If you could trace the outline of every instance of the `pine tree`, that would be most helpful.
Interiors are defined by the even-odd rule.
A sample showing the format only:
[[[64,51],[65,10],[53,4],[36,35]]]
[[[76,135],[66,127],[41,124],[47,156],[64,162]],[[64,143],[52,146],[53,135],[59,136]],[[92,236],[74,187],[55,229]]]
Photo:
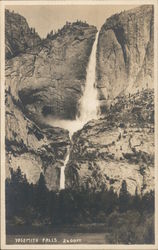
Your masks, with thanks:
[[[141,208],[141,199],[139,195],[138,196],[138,191],[136,186],[135,194],[132,200],[132,209],[135,209],[139,211]]]
[[[9,181],[8,179],[6,182],[6,195],[7,207],[8,211],[12,210],[12,216],[23,216],[25,212],[26,208],[27,204],[28,206],[29,188],[29,184],[27,181],[26,175],[22,175],[24,174],[22,173],[20,167],[19,167],[14,171],[11,167],[10,169],[10,173],[11,177]]]
[[[127,190],[127,184],[125,180],[124,181],[123,179],[122,184],[119,195],[119,208],[120,212],[124,212],[128,210],[129,206],[130,195]]]
[[[48,215],[52,224],[56,223],[57,219],[56,220],[57,210],[57,196],[55,192],[54,191],[50,191],[48,195],[49,195],[48,200]]]
[[[40,217],[44,218],[48,216],[47,212],[48,198],[48,188],[47,190],[45,179],[43,173],[41,173],[39,179],[39,180],[36,186],[36,192],[35,190],[36,200],[36,206],[38,210]]]

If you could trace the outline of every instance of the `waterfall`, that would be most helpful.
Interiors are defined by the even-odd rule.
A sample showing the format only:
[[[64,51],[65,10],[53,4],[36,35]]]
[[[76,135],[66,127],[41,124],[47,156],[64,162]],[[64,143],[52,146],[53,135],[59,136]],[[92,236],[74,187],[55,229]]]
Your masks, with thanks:
[[[73,133],[80,129],[90,120],[99,118],[99,102],[97,97],[96,80],[96,56],[97,44],[99,32],[96,34],[96,38],[93,45],[88,65],[86,72],[86,76],[85,89],[83,90],[83,94],[80,99],[79,102],[79,111],[77,115],[75,120],[65,120],[57,119],[52,121],[52,118],[48,123],[54,126],[57,126],[68,130],[71,138],[73,134]]]
[[[99,102],[97,97],[96,80],[96,54],[98,38],[99,32],[98,32],[94,43],[92,49],[88,65],[86,72],[87,73],[86,78],[85,88],[82,96],[79,102],[79,113],[75,121],[57,121],[58,126],[60,122],[63,128],[67,128],[68,129],[70,134],[70,138],[71,138],[74,132],[80,129],[84,126],[85,123],[92,119],[97,119],[98,117]],[[65,160],[64,163],[63,167],[61,167],[60,178],[60,189],[64,189],[65,187],[65,168],[69,160],[70,154],[70,149],[69,149]]]
[[[65,188],[65,171],[64,173],[65,169],[65,168],[69,160],[70,154],[70,149],[69,149],[65,160],[64,163],[65,164],[61,167],[60,174],[60,190]]]
[[[88,66],[86,72],[87,73],[86,78],[85,89],[83,95],[80,100],[79,112],[80,112],[78,119],[80,121],[84,123],[84,124],[88,122],[90,120],[99,118],[98,117],[98,111],[99,103],[97,95],[98,95],[96,87],[96,54],[98,38],[99,33],[97,33],[95,41],[93,45]]]
[[[87,73],[86,77],[85,88],[83,92],[83,94],[79,102],[79,112],[76,118],[74,121],[58,120],[53,121],[52,124],[54,126],[58,126],[69,130],[70,138],[70,140],[73,134],[73,133],[80,129],[90,120],[94,119],[98,119],[99,117],[98,108],[99,110],[99,102],[97,97],[96,80],[96,54],[98,38],[99,31],[96,35],[96,38],[93,45],[88,65],[86,72]],[[70,154],[70,149],[69,147],[68,151],[64,164],[61,168],[60,173],[60,190],[65,188],[65,168],[69,160]]]

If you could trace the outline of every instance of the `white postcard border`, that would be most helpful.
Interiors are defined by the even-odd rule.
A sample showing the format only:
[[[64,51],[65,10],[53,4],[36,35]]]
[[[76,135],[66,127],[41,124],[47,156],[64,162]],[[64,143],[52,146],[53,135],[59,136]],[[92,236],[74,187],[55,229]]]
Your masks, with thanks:
[[[79,1],[81,0],[71,1],[51,1],[53,0],[45,1],[42,0],[38,1],[20,1],[0,1],[1,34],[1,249],[99,249],[135,249],[158,249],[158,186],[158,82],[158,52],[157,48],[158,44],[158,0],[129,0],[131,1],[125,0],[120,1],[118,0],[108,0],[100,1],[94,0]],[[4,14],[5,6],[10,5],[73,5],[130,5],[133,4],[139,5],[146,4],[154,4],[154,76],[155,98],[155,244],[153,245],[98,245],[94,245],[89,244],[81,245],[69,244],[61,245],[43,245],[32,245],[34,244],[26,245],[10,245],[6,244],[6,236],[5,213],[5,165],[5,99],[4,101],[5,95],[5,39],[5,31],[4,24],[5,26]]]

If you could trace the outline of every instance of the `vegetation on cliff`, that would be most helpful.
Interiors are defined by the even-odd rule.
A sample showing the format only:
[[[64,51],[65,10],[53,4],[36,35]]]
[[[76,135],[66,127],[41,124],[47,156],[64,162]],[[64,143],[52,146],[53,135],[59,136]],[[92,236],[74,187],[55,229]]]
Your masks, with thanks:
[[[5,44],[6,44],[5,48],[6,58],[9,59],[13,57],[17,56],[21,53],[26,53],[26,51],[28,51],[33,50],[31,49],[37,50],[41,42],[41,39],[38,34],[35,30],[35,28],[30,28],[25,18],[17,13],[12,12],[7,9],[5,11]]]
[[[76,132],[73,136],[73,144],[71,150],[69,163],[66,168],[66,186],[70,188],[77,189],[82,186],[86,187],[87,185],[92,188],[97,188],[99,191],[104,183],[110,188],[111,186],[118,192],[124,179],[126,180],[128,190],[131,194],[135,194],[135,188],[138,187],[138,193],[144,193],[154,188],[154,94],[153,90],[143,90],[133,94],[124,95],[116,97],[114,100],[108,100],[105,112],[101,119],[91,121],[84,126],[82,130]]]

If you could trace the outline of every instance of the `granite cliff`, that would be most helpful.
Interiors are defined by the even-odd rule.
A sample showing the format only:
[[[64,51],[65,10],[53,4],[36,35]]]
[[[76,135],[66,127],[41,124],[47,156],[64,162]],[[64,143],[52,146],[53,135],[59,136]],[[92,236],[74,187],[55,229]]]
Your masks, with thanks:
[[[72,23],[73,24],[68,23],[60,30],[55,34],[52,32],[48,35],[46,39],[42,40],[40,45],[37,51],[37,46],[9,60],[7,60],[6,65],[7,85],[14,81],[11,88],[12,94],[16,100],[20,100],[25,107],[31,119],[39,123],[42,122],[49,115],[59,118],[66,119],[74,119],[77,113],[78,100],[80,99],[85,82],[86,74],[86,69],[97,29],[96,28],[85,23],[80,22]],[[5,18],[9,18],[7,14]]]
[[[15,169],[19,166],[26,175],[29,181],[34,183],[39,179],[40,172],[44,172],[47,185],[50,189],[59,189],[60,169],[64,162],[67,152],[67,148],[70,143],[68,131],[60,128],[54,128],[46,124],[45,120],[48,115],[65,118],[74,118],[77,111],[78,100],[81,96],[86,76],[86,69],[89,57],[96,33],[96,28],[85,23],[77,22],[72,24],[68,23],[60,30],[56,34],[50,33],[46,39],[41,40],[35,31],[29,28],[25,18],[16,13],[12,13],[6,10],[6,65],[5,69],[6,81],[6,149],[7,175],[9,174],[8,169],[11,167]]]
[[[6,97],[5,101],[6,105],[6,166],[7,176],[9,176],[9,167],[15,169],[19,166],[24,174],[25,173],[27,178],[29,182],[36,183],[38,180],[41,172],[43,172],[45,176],[46,182],[49,188],[55,189],[55,190],[59,188],[60,168],[63,164],[67,152],[67,148],[70,143],[68,131],[58,128],[46,127],[41,128],[31,120],[26,117],[24,108],[18,103],[15,102],[10,93],[11,92],[6,92]]]
[[[20,54],[21,53],[28,51],[33,48],[37,50],[40,45],[41,41],[41,39],[36,31],[35,33],[35,29],[29,27],[27,22],[25,18],[17,13],[11,12],[7,9],[5,12],[5,50],[6,58],[8,59],[16,56]]]
[[[112,99],[120,94],[129,93],[135,93],[138,89],[141,90],[147,88],[153,88],[153,73],[154,57],[153,53],[154,37],[154,10],[152,5],[146,5],[116,14],[107,19],[100,31],[98,43],[97,58],[97,84],[102,107],[107,105],[105,100]]]
[[[24,104],[28,111],[32,114],[33,118],[41,118],[41,115],[45,117],[49,115],[59,118],[66,119],[74,119],[76,115],[78,102],[82,94],[82,87],[84,87],[86,75],[86,69],[91,51],[92,45],[94,41],[96,32],[96,28],[87,24],[75,22],[75,23],[66,25],[55,35],[43,41],[42,49],[39,53],[28,58],[27,62],[32,68],[30,74],[26,73],[25,78],[19,88],[19,95],[21,100]]]
[[[119,193],[122,181],[126,179],[128,191],[132,194],[134,194],[137,186],[137,191],[142,194],[147,191],[154,188],[154,110],[153,91],[145,90],[129,96],[121,97],[117,97],[109,109],[106,115],[97,121],[93,120],[86,124],[82,130],[74,134],[73,139],[70,156],[70,160],[66,169],[66,186],[76,189],[83,187],[87,187],[95,190],[99,190],[105,187],[109,188],[113,186],[114,190]]]
[[[82,187],[87,187],[98,191],[104,187],[110,188],[111,185],[118,193],[123,180],[126,180],[128,189],[130,193],[134,194],[137,186],[137,191],[142,194],[154,188],[154,94],[153,89],[154,85],[153,74],[154,64],[153,45],[154,39],[153,28],[154,11],[152,6],[146,5],[114,15],[105,21],[100,31],[98,41],[97,56],[96,79],[102,114],[102,118],[96,121],[94,120],[85,125],[83,129],[74,134],[71,148],[70,159],[66,169],[66,185],[71,188],[78,189]]]
[[[36,31],[32,31],[35,38],[34,47],[28,43],[26,50],[19,42],[19,49],[16,55],[13,50],[8,49],[8,40],[6,39],[6,151],[7,170],[10,167],[16,168],[20,166],[22,170],[26,174],[29,181],[36,183],[42,170],[44,173],[47,185],[51,189],[59,189],[60,169],[63,164],[70,146],[70,157],[65,171],[66,177],[66,186],[71,188],[78,189],[84,186],[99,190],[103,187],[113,186],[115,191],[119,192],[122,181],[126,180],[128,189],[132,194],[137,189],[141,194],[154,188],[154,102],[153,79],[153,6],[144,6],[112,16],[103,25],[99,34],[97,52],[96,79],[102,113],[102,117],[97,120],[93,120],[88,123],[79,131],[74,134],[71,142],[67,130],[47,125],[47,117],[73,120],[78,112],[78,103],[84,89],[87,66],[97,30],[95,27],[79,21],[72,23],[67,22],[63,28],[56,33],[50,32],[45,40],[38,39]],[[9,48],[13,48],[12,43],[18,41],[20,27],[17,22],[15,35],[16,39],[10,41]],[[16,23],[17,14],[11,13],[14,23]],[[23,33],[26,41],[31,41],[27,36],[29,31]],[[8,21],[9,12],[6,14],[6,26]],[[24,26],[28,27],[25,19],[21,16],[21,20],[25,20]],[[23,26],[22,30],[27,30]]]

